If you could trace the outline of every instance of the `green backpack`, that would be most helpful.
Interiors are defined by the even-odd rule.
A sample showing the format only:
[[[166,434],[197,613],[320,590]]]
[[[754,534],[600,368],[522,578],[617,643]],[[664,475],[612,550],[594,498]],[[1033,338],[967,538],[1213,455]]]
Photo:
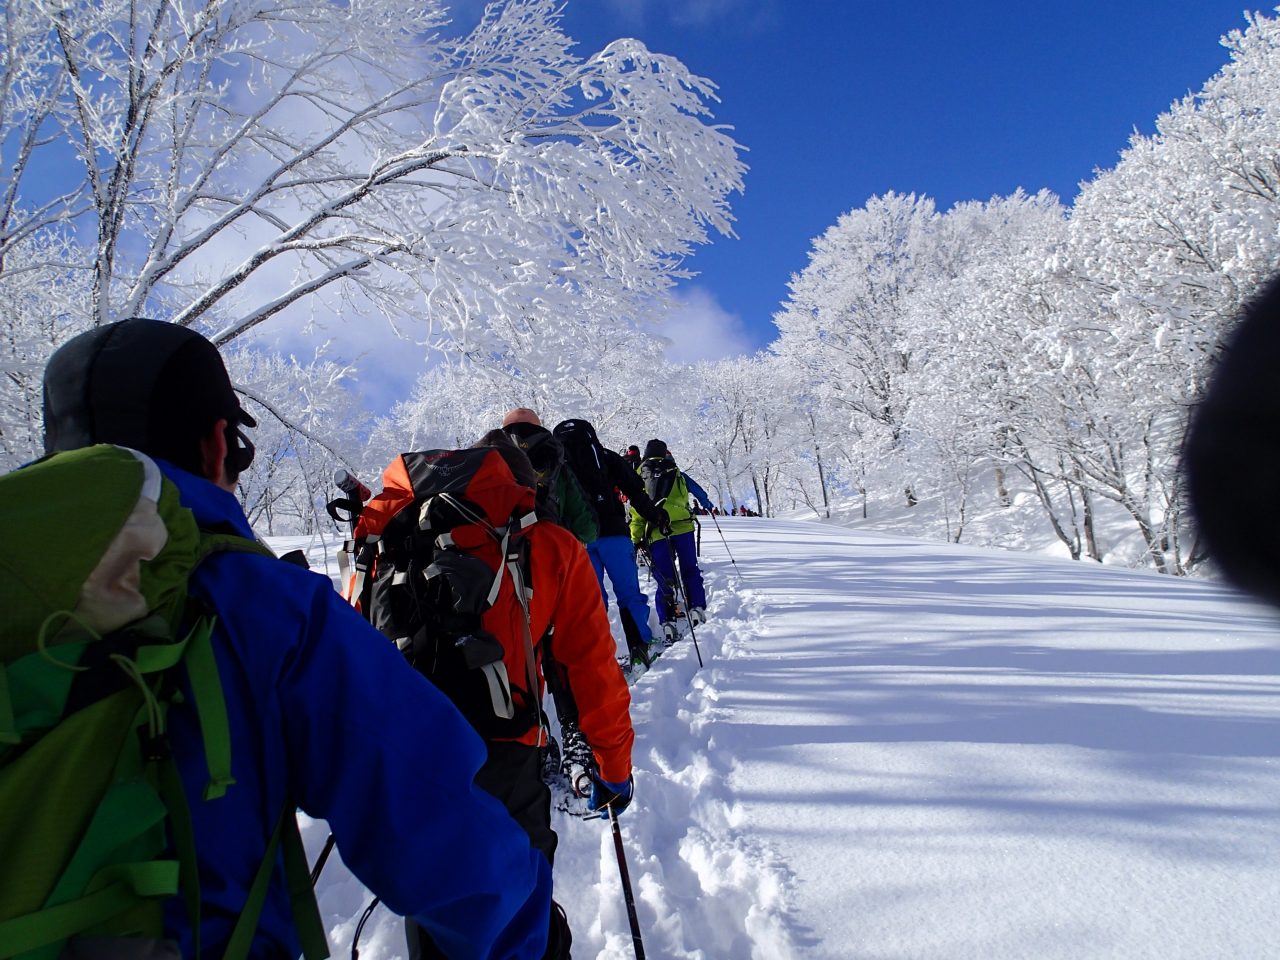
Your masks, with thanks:
[[[182,895],[199,955],[200,893],[189,807],[165,736],[167,708],[180,698],[177,673],[184,670],[193,692],[209,774],[202,802],[216,802],[233,784],[227,714],[211,643],[213,617],[188,598],[188,579],[203,558],[225,549],[269,553],[268,549],[241,536],[204,532],[154,462],[126,448],[102,445],[51,456],[0,478],[0,525],[8,544],[39,544],[39,551],[9,549],[0,554],[0,902],[0,959],[51,960],[103,943],[178,952],[163,936],[162,913],[167,898]],[[309,960],[328,954],[291,803],[282,813],[226,952],[228,959],[247,956],[279,852],[283,852],[297,925]]]

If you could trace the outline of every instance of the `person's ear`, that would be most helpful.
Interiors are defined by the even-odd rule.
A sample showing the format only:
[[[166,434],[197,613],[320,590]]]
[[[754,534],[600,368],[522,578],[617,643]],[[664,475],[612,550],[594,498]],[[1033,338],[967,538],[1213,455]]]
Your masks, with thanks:
[[[225,490],[234,493],[234,483],[228,481],[226,466],[228,447],[226,429],[228,422],[224,417],[215,422],[200,440],[201,462],[201,475]]]

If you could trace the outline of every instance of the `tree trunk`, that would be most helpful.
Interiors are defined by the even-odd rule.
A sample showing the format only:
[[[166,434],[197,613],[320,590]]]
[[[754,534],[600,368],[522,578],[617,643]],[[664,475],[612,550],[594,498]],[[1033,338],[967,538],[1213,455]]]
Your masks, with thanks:
[[[1012,500],[1006,486],[1006,478],[1004,466],[996,466],[994,473],[999,505],[1006,508],[1012,506]]]
[[[1096,536],[1095,519],[1091,497],[1085,490],[1082,494],[1083,508],[1083,523],[1087,554],[1089,558],[1101,563],[1102,559]]]
[[[825,478],[825,472],[818,444],[815,442],[814,449],[823,505],[823,511],[825,518],[830,519],[831,515],[829,494],[827,484]]]

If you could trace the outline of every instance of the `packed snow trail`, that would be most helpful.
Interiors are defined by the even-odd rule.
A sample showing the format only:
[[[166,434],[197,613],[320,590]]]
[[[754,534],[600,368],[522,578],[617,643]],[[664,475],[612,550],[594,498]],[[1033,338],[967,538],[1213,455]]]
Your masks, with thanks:
[[[898,958],[1189,958],[1269,956],[1280,938],[1280,680],[1280,618],[1218,584],[1018,554],[876,536],[814,523],[721,518],[738,570],[730,564],[713,526],[702,532],[712,620],[696,631],[706,666],[700,671],[688,640],[668,651],[633,687],[637,797],[621,821],[648,956],[703,960]],[[607,823],[557,816],[556,896],[569,912],[576,960],[631,958],[629,927]],[[334,855],[319,888],[336,956],[346,956],[364,893]],[[363,960],[404,956],[400,922],[380,908],[360,941]],[[313,856],[325,838],[323,823],[304,831]]]

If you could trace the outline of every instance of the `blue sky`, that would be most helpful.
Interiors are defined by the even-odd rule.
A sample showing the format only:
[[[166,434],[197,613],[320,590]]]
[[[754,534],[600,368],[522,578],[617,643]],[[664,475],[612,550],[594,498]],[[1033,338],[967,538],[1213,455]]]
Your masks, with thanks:
[[[721,87],[717,120],[734,126],[736,139],[749,148],[745,195],[733,198],[739,239],[718,239],[689,262],[700,275],[680,288],[686,303],[679,323],[666,332],[676,341],[668,356],[681,360],[744,353],[766,345],[775,335],[771,322],[792,274],[805,268],[810,242],[845,212],[886,191],[926,193],[944,209],[958,201],[1050,188],[1068,203],[1095,169],[1113,167],[1132,130],[1153,133],[1155,118],[1175,99],[1197,89],[1228,60],[1218,38],[1244,24],[1244,9],[1273,10],[1241,0],[1062,0],[1050,2],[848,0],[567,0],[565,24],[585,55],[619,36],[636,36],[654,50],[674,55]]]

